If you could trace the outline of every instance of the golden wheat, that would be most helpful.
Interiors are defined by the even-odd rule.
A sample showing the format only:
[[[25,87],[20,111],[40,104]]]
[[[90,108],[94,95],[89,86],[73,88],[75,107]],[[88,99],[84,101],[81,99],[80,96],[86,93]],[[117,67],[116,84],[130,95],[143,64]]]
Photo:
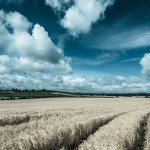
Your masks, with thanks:
[[[121,148],[118,150],[120,150],[128,145],[130,147],[134,146],[135,142],[135,135],[141,134],[137,132],[141,129],[140,123],[146,118],[144,118],[150,111],[149,107],[150,103],[147,99],[141,99],[129,98],[131,99],[123,98],[118,99],[80,98],[54,98],[48,99],[6,101],[0,101],[0,150],[48,150],[55,149],[53,150],[66,149],[75,149],[79,147],[81,149],[87,149],[92,150],[92,146],[96,149],[101,149],[101,143],[105,149],[109,149],[109,144],[115,143],[110,150]],[[100,143],[98,140],[102,138],[102,134],[104,137]]]
[[[140,111],[136,111],[128,113],[115,119],[107,125],[101,128],[93,135],[89,137],[87,141],[86,141],[82,144],[79,147],[80,150],[100,150],[98,149],[107,150],[121,150],[128,149],[133,150],[142,145],[138,145],[139,139],[141,135],[139,135],[141,128],[141,122],[143,122],[145,118],[149,111],[141,110]]]
[[[150,117],[149,115],[147,122],[146,134],[145,141],[144,150],[150,150]]]

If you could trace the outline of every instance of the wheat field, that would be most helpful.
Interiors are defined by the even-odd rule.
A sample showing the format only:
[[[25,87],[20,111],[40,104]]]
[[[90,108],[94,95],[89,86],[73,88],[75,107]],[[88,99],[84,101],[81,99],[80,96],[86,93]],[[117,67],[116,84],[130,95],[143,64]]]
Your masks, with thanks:
[[[150,99],[142,98],[134,98],[136,97],[127,98],[121,97],[123,98],[60,98],[40,99],[24,100],[4,101],[0,101],[0,150],[78,150],[76,149],[83,150],[150,150]]]

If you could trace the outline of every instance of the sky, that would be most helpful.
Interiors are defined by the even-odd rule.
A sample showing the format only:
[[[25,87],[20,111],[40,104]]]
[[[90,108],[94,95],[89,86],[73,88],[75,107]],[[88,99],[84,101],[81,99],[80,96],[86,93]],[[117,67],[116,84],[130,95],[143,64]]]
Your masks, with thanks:
[[[14,88],[23,89],[43,89],[72,92],[109,93],[113,93],[150,92],[150,4],[149,0],[86,0],[87,1],[81,0],[0,0],[0,89],[10,89]]]

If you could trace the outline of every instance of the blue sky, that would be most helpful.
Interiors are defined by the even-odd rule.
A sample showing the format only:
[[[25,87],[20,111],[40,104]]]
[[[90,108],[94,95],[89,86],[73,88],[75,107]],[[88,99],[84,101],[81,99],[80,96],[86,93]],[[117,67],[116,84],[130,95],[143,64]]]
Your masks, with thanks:
[[[86,2],[82,0],[0,0],[0,88],[3,89],[19,88],[23,89],[27,88],[59,90],[75,92],[146,92],[150,92],[150,29],[150,4],[149,0],[87,0]]]

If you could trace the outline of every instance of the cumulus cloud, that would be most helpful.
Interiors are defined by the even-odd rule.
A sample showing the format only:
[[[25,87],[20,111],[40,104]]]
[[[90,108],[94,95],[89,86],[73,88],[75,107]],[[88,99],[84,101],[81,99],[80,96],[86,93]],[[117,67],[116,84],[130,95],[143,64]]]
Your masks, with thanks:
[[[7,89],[15,88],[26,89],[44,89],[65,91],[74,92],[81,92],[85,93],[88,92],[93,93],[91,92],[100,93],[104,92],[109,93],[121,93],[140,92],[150,92],[150,82],[147,82],[144,78],[134,77],[127,77],[119,76],[107,78],[106,77],[96,78],[92,77],[94,78],[88,77],[90,78],[85,77],[63,76],[65,75],[50,76],[46,74],[38,73],[33,73],[29,74],[12,74],[11,76],[8,74],[0,75],[0,88]]]
[[[89,32],[91,30],[92,24],[96,23],[98,20],[102,20],[105,16],[105,12],[107,8],[108,7],[114,4],[115,0],[89,0],[85,1],[81,0],[45,0],[45,4],[49,6],[53,9],[56,14],[58,13],[59,15],[60,13],[62,14],[58,16],[63,16],[60,20],[60,25],[68,30],[72,35],[76,36],[80,34],[84,34]],[[0,2],[4,2],[9,3],[19,4],[25,1],[26,0],[0,0]],[[62,15],[63,14],[65,15]]]
[[[61,2],[60,4],[59,0],[45,0],[46,4],[50,6],[55,9],[60,10],[61,8]]]
[[[64,10],[62,6],[67,4],[72,1],[71,0],[67,0],[63,1],[59,0],[53,1],[55,0],[45,0],[47,5],[51,6],[55,11],[62,11],[65,13],[64,18],[63,17],[60,21],[60,24],[65,28],[73,35],[75,36],[82,33],[88,33],[90,30],[92,26],[92,24],[96,22],[100,19],[100,20],[104,18],[104,14],[107,8],[107,7],[111,6],[114,2],[114,0],[87,0],[86,2],[82,0],[73,0],[72,5],[69,5],[68,9]]]
[[[72,71],[70,64],[70,58],[65,57],[63,53],[63,50],[56,46],[52,41],[48,34],[43,27],[38,24],[33,25],[23,16],[17,12],[5,13],[4,11],[0,11],[0,46],[4,51],[3,55],[0,55],[1,69],[0,73],[10,73],[15,71],[19,71],[24,72],[29,71],[34,72],[39,71],[63,73],[71,73]]]
[[[13,31],[13,32],[26,31],[30,30],[29,29],[32,25],[24,16],[17,12],[11,12],[7,14],[5,14],[2,10],[1,12],[1,19],[3,19],[3,21],[7,24],[5,25],[9,27],[14,30]]]
[[[74,0],[45,0],[46,5],[47,5],[53,8],[55,12],[61,11],[65,11],[65,9],[71,5],[73,1]]]
[[[142,73],[148,78],[150,78],[150,53],[146,54],[145,55],[141,60],[140,63],[142,66]]]

